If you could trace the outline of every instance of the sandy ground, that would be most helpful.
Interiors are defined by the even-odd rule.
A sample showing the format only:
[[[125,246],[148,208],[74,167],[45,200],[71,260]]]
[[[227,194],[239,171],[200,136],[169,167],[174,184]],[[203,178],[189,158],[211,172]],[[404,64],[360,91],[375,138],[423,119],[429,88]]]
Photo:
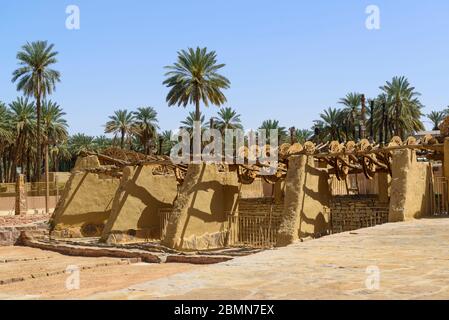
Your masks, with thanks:
[[[203,266],[184,264],[149,264],[143,263],[131,264],[126,260],[111,258],[92,258],[64,256],[57,253],[24,247],[0,247],[0,280],[22,277],[26,280],[8,284],[0,285],[0,299],[78,299],[87,297],[101,292],[117,290],[143,282],[158,279],[181,272],[202,268]],[[78,290],[67,290],[66,281],[70,275],[64,272],[69,265],[77,265],[80,269],[80,285]],[[47,277],[47,273],[56,273]]]
[[[231,260],[220,264],[202,266],[183,264],[138,264],[124,265],[122,259],[69,257],[55,253],[28,248],[14,247],[0,248],[0,280],[16,277],[24,277],[25,281],[0,285],[0,299],[12,298],[71,299],[83,298],[90,299],[262,299],[449,299],[449,218],[443,219],[429,219],[389,224],[330,236]],[[48,276],[44,274],[64,270],[67,265],[79,265],[82,269],[80,275],[80,289],[71,291],[66,289],[65,285],[68,275],[62,273]],[[37,259],[32,261],[22,261],[30,258]],[[33,280],[32,275],[39,276]]]
[[[163,279],[154,279],[126,289],[92,295],[89,299],[233,299],[275,299],[346,299],[355,300],[378,299],[449,299],[449,218],[444,219],[428,219],[399,223],[395,223],[324,237],[320,239],[295,244],[288,247],[263,252],[195,270],[175,274]]]

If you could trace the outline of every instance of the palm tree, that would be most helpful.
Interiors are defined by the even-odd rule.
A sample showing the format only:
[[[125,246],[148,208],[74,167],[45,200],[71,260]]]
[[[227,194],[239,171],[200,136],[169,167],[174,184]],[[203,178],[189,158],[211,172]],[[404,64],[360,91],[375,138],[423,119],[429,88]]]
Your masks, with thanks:
[[[215,122],[214,123],[215,128],[219,129],[222,133],[223,132],[227,129],[243,129],[243,127],[241,123],[240,114],[236,114],[238,113],[230,107],[225,107],[227,108],[222,108],[218,111],[217,116],[218,117],[214,117]]]
[[[53,51],[54,45],[46,43],[48,41],[35,41],[37,42],[28,43],[23,46],[21,51],[16,54],[19,61],[19,68],[13,72],[12,78],[12,82],[18,81],[17,86],[17,91],[23,91],[26,96],[34,97],[36,101],[37,125],[37,137],[36,141],[37,149],[37,160],[35,170],[35,178],[39,179],[42,163],[41,140],[41,99],[52,93],[56,87],[56,83],[60,81],[60,73],[50,67],[57,62],[56,56],[59,52]]]
[[[58,146],[68,139],[68,134],[67,130],[68,126],[67,121],[63,118],[66,114],[62,110],[60,106],[55,102],[49,101],[44,100],[42,108],[42,124],[44,128],[44,135],[43,139],[46,153],[46,159],[50,154],[51,158],[55,172],[58,168],[58,155],[59,151]],[[46,170],[45,174],[48,175],[47,169],[49,168],[46,164]]]
[[[270,131],[271,130],[278,130],[278,144],[280,144],[284,142],[288,136],[286,128],[279,125],[279,121],[277,120],[273,120],[269,119],[271,120],[265,120],[259,128],[259,129],[266,130],[267,138],[267,142],[268,144],[271,138]]]
[[[388,108],[388,115],[391,122],[393,124],[394,134],[398,135],[404,139],[406,134],[410,134],[416,131],[424,130],[424,126],[420,119],[422,115],[421,110],[423,106],[419,99],[420,93],[416,92],[414,87],[411,86],[407,78],[403,77],[394,77],[391,82],[387,81],[385,85],[379,88],[385,93],[388,98],[389,103]]]
[[[195,112],[189,112],[189,113],[185,120],[181,121],[181,129],[187,130],[192,137],[193,134],[194,124],[197,116]],[[206,128],[204,124],[205,122],[205,117],[200,111],[200,117],[201,131],[204,131]]]
[[[121,110],[115,111],[113,115],[109,117],[110,121],[107,122],[105,128],[105,133],[113,133],[116,137],[120,134],[120,146],[123,150],[124,146],[125,139],[128,135],[128,139],[134,131],[135,126],[134,125],[134,114],[125,109],[126,110]]]
[[[13,138],[11,118],[11,114],[4,103],[0,101],[0,182],[4,182],[6,180],[7,172],[7,155],[5,151],[9,148],[8,147],[12,142]]]
[[[166,99],[169,106],[177,105],[186,107],[189,104],[195,104],[195,120],[200,122],[200,103],[203,102],[206,107],[210,104],[219,106],[223,104],[227,101],[225,96],[221,90],[229,88],[230,84],[229,80],[218,73],[219,69],[223,68],[225,64],[217,64],[217,57],[215,51],[207,52],[207,48],[202,48],[197,47],[196,50],[189,48],[188,51],[182,50],[178,53],[178,61],[171,66],[164,67],[169,70],[165,75],[168,78],[162,83],[170,89]]]
[[[63,118],[66,114],[56,102],[48,101],[43,101],[42,112],[42,124],[44,127],[44,133],[46,142],[53,145],[58,144],[66,140],[68,136],[67,130],[68,126],[67,121]]]
[[[427,117],[433,124],[433,129],[431,130],[439,130],[439,124],[443,121],[445,117],[444,112],[442,112],[432,111],[431,113],[427,115]]]
[[[89,151],[93,152],[97,151],[94,137],[85,135],[86,134],[79,133],[70,137],[68,141],[69,149],[69,150],[73,157],[74,157],[78,156],[81,152],[85,152]]]
[[[13,126],[15,129],[15,140],[13,150],[11,154],[10,181],[14,181],[15,177],[17,164],[21,164],[22,168],[26,156],[30,157],[27,151],[29,142],[36,138],[35,134],[36,122],[35,110],[34,103],[29,101],[28,98],[23,98],[21,97],[12,102],[9,106],[11,111],[11,118]]]
[[[9,111],[4,103],[0,101],[0,148],[2,147],[1,146],[6,144],[6,141],[8,141],[12,138],[11,125],[11,115]]]
[[[342,112],[334,108],[329,108],[323,111],[320,115],[321,121],[321,130],[322,139],[327,140],[334,140],[341,141],[341,136],[340,134],[341,130],[341,126]]]
[[[144,149],[145,154],[149,155],[152,146],[157,135],[158,124],[157,113],[154,108],[150,107],[137,108],[137,112],[134,112],[135,120],[135,131],[141,145]]]
[[[159,144],[160,154],[165,155],[169,155],[172,148],[175,144],[177,142],[171,141],[172,133],[172,131],[170,130],[164,130],[159,136],[158,142]]]
[[[111,147],[112,147],[113,143],[112,139],[109,138],[104,135],[99,135],[101,136],[97,136],[94,140],[95,149],[99,152],[101,152]]]
[[[360,112],[359,108],[362,101],[361,94],[353,92],[352,93],[348,93],[345,97],[339,100],[339,103],[346,107],[344,108],[342,116],[345,122],[346,128],[348,132],[352,131],[352,137],[354,140],[357,139],[356,134],[356,127],[358,122],[357,120],[359,116]],[[349,137],[346,138],[349,140]]]
[[[305,129],[296,129],[295,132],[295,137],[297,142],[301,144],[303,144],[311,139],[313,132],[309,130]]]
[[[61,161],[67,168],[67,164],[71,161],[73,157],[71,153],[70,152],[68,143],[67,139],[61,143],[57,145],[52,146],[50,150],[49,151],[51,156],[53,160],[53,169],[55,172],[59,171],[61,166]]]

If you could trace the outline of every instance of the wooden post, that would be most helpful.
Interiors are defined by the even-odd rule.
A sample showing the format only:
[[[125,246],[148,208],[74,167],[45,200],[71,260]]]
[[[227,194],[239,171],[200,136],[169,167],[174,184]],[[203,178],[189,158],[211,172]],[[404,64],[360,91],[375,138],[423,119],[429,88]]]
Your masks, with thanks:
[[[22,173],[17,176],[16,183],[16,192],[15,211],[15,215],[19,215],[26,214],[27,212],[27,201],[26,192],[25,177]]]
[[[45,151],[45,188],[46,192],[45,197],[45,213],[48,214],[49,212],[49,159],[48,144],[46,144]]]
[[[295,127],[291,127],[290,129],[289,127],[290,135],[290,144],[292,145],[297,142],[296,139],[295,135],[296,131],[296,128]]]
[[[365,139],[366,137],[366,101],[365,96],[363,93],[361,96],[361,111],[360,122],[359,135],[360,139]]]
[[[370,102],[370,141],[372,144],[375,140],[374,131],[374,122],[375,102],[373,98]]]
[[[159,139],[159,147],[158,154],[161,155],[162,155],[162,149],[164,140],[162,136],[160,136]]]

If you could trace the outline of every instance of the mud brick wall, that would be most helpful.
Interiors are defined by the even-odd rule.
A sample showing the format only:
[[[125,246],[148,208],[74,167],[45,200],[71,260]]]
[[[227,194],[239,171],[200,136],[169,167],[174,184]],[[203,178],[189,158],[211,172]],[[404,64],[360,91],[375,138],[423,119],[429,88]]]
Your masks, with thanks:
[[[240,199],[239,204],[238,210],[240,216],[263,215],[268,215],[270,212],[270,207],[272,202],[272,198],[255,198],[253,199]],[[274,203],[273,206],[272,216],[282,216],[284,207],[283,203]]]
[[[361,196],[341,196],[339,197],[334,197],[330,203],[331,225],[332,233],[336,233],[355,230],[363,228],[370,227],[388,222],[389,204],[384,202],[380,202],[377,197]]]

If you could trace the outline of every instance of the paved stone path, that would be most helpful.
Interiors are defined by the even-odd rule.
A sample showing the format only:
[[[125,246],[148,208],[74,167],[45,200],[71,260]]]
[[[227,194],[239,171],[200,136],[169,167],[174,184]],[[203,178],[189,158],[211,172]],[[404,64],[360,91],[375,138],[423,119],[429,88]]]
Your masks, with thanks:
[[[449,299],[449,219],[427,219],[416,221],[384,225],[348,233],[334,235],[274,250],[267,251],[215,265],[211,265],[191,271],[179,273],[168,277],[142,283],[122,290],[100,293],[88,297],[94,299],[333,299]],[[376,267],[380,271],[379,288],[376,289],[376,273]],[[367,282],[375,285],[367,288]]]

